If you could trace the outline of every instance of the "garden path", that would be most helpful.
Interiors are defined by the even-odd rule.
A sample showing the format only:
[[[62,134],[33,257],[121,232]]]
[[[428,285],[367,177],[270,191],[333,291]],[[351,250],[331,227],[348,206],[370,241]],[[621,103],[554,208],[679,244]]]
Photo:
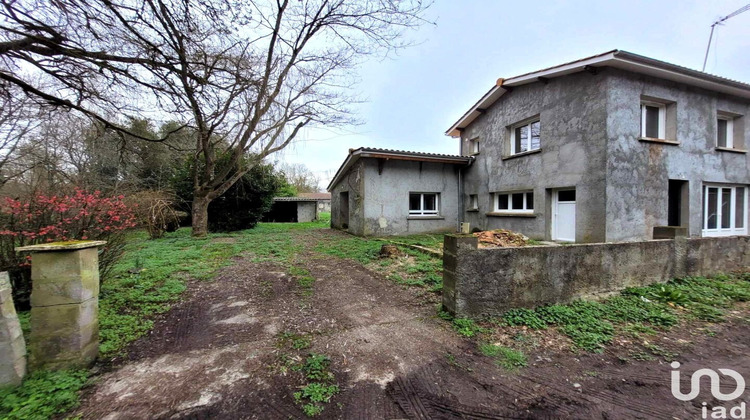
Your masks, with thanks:
[[[255,261],[249,256],[238,258],[209,282],[191,281],[184,299],[157,322],[151,334],[130,346],[128,363],[102,375],[84,397],[77,414],[84,418],[126,419],[161,418],[304,418],[303,412],[292,396],[301,386],[301,373],[285,368],[304,359],[306,352],[329,355],[332,371],[341,390],[324,409],[321,418],[395,419],[400,418],[687,418],[696,415],[695,407],[670,397],[669,367],[659,361],[637,364],[626,363],[616,354],[577,354],[542,348],[530,361],[530,366],[514,373],[503,370],[478,352],[474,343],[455,334],[448,323],[437,318],[435,302],[423,289],[400,286],[355,262],[318,253],[315,247],[321,241],[337,240],[346,234],[326,229],[290,231],[298,250],[285,264]],[[721,345],[712,347],[696,343],[681,355],[694,368],[706,360],[741,367],[750,379],[750,325],[728,325],[710,340]],[[303,337],[311,339],[311,347],[297,350],[286,345],[282,337]],[[303,287],[289,272],[309,273],[315,280],[310,288]]]

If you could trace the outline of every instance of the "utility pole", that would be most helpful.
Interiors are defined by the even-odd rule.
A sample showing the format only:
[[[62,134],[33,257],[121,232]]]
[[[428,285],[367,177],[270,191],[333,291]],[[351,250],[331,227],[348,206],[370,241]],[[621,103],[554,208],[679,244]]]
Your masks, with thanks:
[[[711,26],[711,30],[704,60],[702,71],[705,71],[708,56],[711,44],[714,31],[716,26],[721,24],[730,18],[740,14],[750,9],[750,4],[745,6],[726,16],[721,18],[715,22]]]

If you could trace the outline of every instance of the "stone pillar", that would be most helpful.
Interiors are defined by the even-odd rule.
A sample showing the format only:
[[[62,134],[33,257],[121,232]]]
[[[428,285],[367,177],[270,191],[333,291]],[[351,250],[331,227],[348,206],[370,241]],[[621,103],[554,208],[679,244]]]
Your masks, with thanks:
[[[460,265],[461,255],[462,252],[474,250],[478,249],[478,238],[472,235],[465,235],[449,234],[444,236],[443,263],[443,280],[442,301],[443,309],[455,316],[461,316],[463,313],[463,304],[460,291],[462,274]]]
[[[12,297],[12,291],[9,277],[7,272],[0,272],[0,387],[20,384],[26,372],[26,347],[20,324],[15,309]]]
[[[15,248],[19,251],[32,252],[32,274],[30,354],[29,363],[31,369],[43,368],[51,370],[83,367],[91,364],[98,354],[98,303],[99,285],[98,246],[105,245],[106,241],[73,241]]]

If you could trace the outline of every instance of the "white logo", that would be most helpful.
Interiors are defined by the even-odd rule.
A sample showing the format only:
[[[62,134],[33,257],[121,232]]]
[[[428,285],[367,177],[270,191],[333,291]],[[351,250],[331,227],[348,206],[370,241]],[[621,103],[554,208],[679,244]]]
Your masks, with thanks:
[[[690,391],[686,394],[681,391],[680,384],[680,377],[681,373],[679,371],[680,363],[675,361],[671,363],[672,370],[671,375],[671,392],[676,399],[683,401],[690,401],[696,398],[700,392],[700,379],[705,376],[709,378],[710,382],[711,393],[713,397],[721,401],[732,401],[744,395],[746,384],[743,376],[734,370],[730,369],[718,369],[719,374],[715,370],[705,368],[695,371],[692,376],[690,382]],[[728,410],[724,407],[713,407],[711,410],[711,418],[718,419],[746,419],[746,403],[741,401],[740,405],[733,407]],[[719,373],[733,379],[736,385],[733,392],[726,394],[721,391],[721,380]],[[704,419],[708,418],[709,411],[707,405],[707,403],[703,402],[702,414]]]

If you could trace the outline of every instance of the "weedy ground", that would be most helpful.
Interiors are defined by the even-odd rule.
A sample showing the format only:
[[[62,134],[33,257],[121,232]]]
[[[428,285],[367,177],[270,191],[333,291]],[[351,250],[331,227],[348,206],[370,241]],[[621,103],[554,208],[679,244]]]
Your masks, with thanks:
[[[321,235],[315,246],[307,250],[294,235],[328,227],[329,220],[295,224],[261,224],[250,230],[224,234],[212,234],[205,238],[191,238],[189,229],[182,229],[157,240],[149,240],[143,231],[131,234],[125,254],[110,277],[103,282],[100,297],[100,365],[116,365],[124,360],[128,345],[150,331],[156,318],[178,302],[190,281],[211,281],[219,269],[232,264],[237,257],[249,258],[253,263],[273,262],[293,277],[305,296],[314,295],[316,280],[304,260],[310,257],[331,256],[351,260],[403,287],[417,290],[427,303],[438,305],[442,288],[442,260],[434,256],[403,246],[394,258],[381,258],[379,250],[390,238],[364,238],[342,235]],[[478,352],[509,372],[516,372],[531,363],[527,354],[551,343],[572,352],[598,353],[615,344],[627,344],[631,360],[673,359],[676,351],[658,342],[655,338],[681,325],[696,325],[710,337],[713,325],[738,315],[750,323],[747,311],[736,313],[737,303],[750,301],[750,274],[736,273],[706,278],[677,279],[665,284],[624,290],[620,295],[600,301],[579,301],[568,304],[509,311],[498,318],[477,320],[455,319],[443,312],[437,313],[457,334],[471,341]],[[57,416],[77,406],[80,390],[90,383],[91,370],[36,372],[28,376],[22,386],[0,390],[0,417],[12,419],[41,419]],[[275,367],[298,375],[299,387],[293,398],[306,415],[315,416],[323,412],[327,404],[340,390],[328,355],[309,352],[313,336],[282,332],[277,339],[282,355]],[[440,249],[442,235],[417,235],[397,238],[396,242]],[[19,313],[24,330],[28,333],[28,313]]]

